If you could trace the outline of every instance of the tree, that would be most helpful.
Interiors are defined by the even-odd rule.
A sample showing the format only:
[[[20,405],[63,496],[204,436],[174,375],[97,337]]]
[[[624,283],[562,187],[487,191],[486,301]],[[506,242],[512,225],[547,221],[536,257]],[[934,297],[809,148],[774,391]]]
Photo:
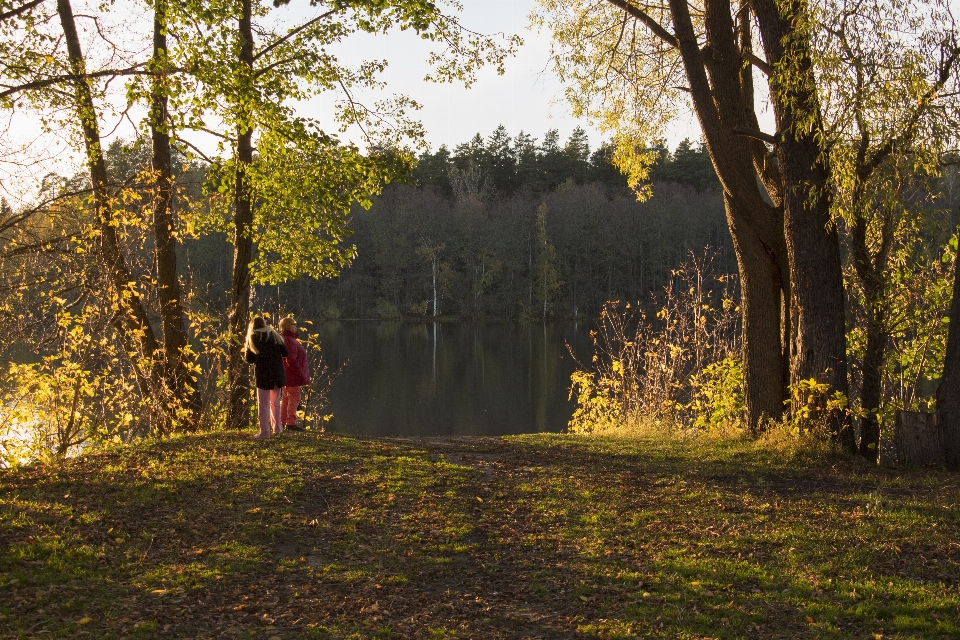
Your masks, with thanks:
[[[174,181],[172,170],[171,121],[168,114],[168,97],[171,89],[168,78],[172,71],[167,51],[168,0],[154,0],[153,51],[150,66],[151,76],[149,117],[152,145],[152,164],[154,185],[154,195],[152,205],[157,290],[163,339],[163,372],[168,386],[176,397],[183,399],[190,411],[189,422],[196,424],[201,409],[200,401],[190,369],[192,362],[188,351],[189,337],[185,325],[185,317],[177,264],[175,223],[172,211],[172,200]]]
[[[947,467],[955,470],[960,469],[960,257],[954,257],[952,300],[949,312],[949,320],[946,350],[944,358],[943,372],[937,392],[937,421],[943,431],[945,442],[945,455]]]
[[[135,281],[125,259],[114,216],[112,201],[108,188],[109,182],[101,144],[97,111],[86,73],[86,66],[70,0],[57,0],[57,11],[63,31],[74,90],[73,107],[82,132],[87,164],[89,171],[99,237],[98,249],[103,261],[103,276],[107,294],[118,311],[112,322],[122,340],[128,344],[128,353],[133,354],[134,365],[147,369],[139,376],[147,387],[142,390],[145,397],[151,397],[160,409],[156,412],[161,420],[160,430],[165,431],[170,429],[169,415],[163,408],[168,400],[160,369],[156,364],[161,346],[155,335]]]
[[[745,393],[749,426],[757,430],[765,419],[781,416],[788,377],[786,343],[780,338],[792,335],[791,316],[780,311],[791,307],[791,274],[784,231],[782,174],[764,142],[774,139],[759,132],[754,93],[753,67],[756,63],[769,73],[770,67],[753,53],[751,14],[728,1],[708,1],[695,21],[685,0],[639,5],[622,0],[604,2],[541,0],[540,24],[549,28],[555,41],[554,62],[576,114],[588,116],[613,135],[617,148],[614,159],[643,197],[650,192],[642,184],[655,157],[648,144],[663,137],[665,125],[687,97],[699,119],[707,149],[722,186],[729,225],[739,264],[742,289]]]
[[[429,262],[431,267],[432,287],[432,314],[436,319],[440,314],[438,280],[441,263],[440,262],[440,252],[444,250],[445,246],[443,243],[437,244],[429,244],[423,240],[416,250],[417,255],[423,258]]]
[[[553,293],[563,284],[559,281],[556,265],[556,252],[549,238],[546,227],[547,219],[547,205],[543,203],[537,208],[536,221],[536,238],[535,283],[534,287],[538,301],[542,301],[542,319],[546,319]]]
[[[860,454],[875,461],[879,451],[883,372],[890,335],[897,322],[897,310],[912,282],[894,273],[928,269],[928,252],[923,250],[924,236],[932,221],[927,196],[960,114],[960,105],[955,98],[955,69],[960,52],[952,26],[940,12],[949,9],[938,2],[911,3],[883,0],[857,4],[855,12],[845,0],[826,4],[822,21],[836,26],[819,30],[817,41],[819,76],[830,97],[825,116],[829,126],[835,215],[847,224],[852,270],[865,318],[860,401],[862,408]],[[904,21],[922,26],[910,34],[897,29]]]

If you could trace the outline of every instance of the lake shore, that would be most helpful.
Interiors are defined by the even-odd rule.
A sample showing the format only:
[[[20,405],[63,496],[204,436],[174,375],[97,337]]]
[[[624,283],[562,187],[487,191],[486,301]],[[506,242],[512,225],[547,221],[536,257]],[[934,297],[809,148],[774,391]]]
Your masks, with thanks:
[[[847,458],[790,456],[740,441],[593,438],[551,434],[510,437],[372,438],[289,432],[265,442],[230,432],[183,436],[84,455],[61,466],[0,470],[0,638],[84,635],[100,638],[373,638],[683,637],[688,638],[947,638],[960,636],[960,477],[938,470],[893,471]]]

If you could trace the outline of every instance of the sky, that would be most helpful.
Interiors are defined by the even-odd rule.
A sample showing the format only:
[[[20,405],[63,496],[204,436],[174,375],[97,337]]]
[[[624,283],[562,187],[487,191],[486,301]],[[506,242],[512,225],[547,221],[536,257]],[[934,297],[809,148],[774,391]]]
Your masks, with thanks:
[[[424,105],[418,116],[425,125],[427,142],[435,149],[442,144],[452,147],[468,140],[478,132],[486,138],[501,123],[512,136],[523,131],[541,140],[547,130],[557,128],[564,141],[578,125],[588,132],[592,147],[597,147],[604,136],[584,119],[574,117],[563,95],[563,88],[550,66],[550,34],[529,29],[529,15],[536,7],[536,0],[462,0],[461,24],[472,30],[488,34],[520,35],[525,42],[516,55],[505,62],[505,75],[499,76],[493,68],[481,69],[476,83],[467,91],[461,84],[439,84],[422,81],[430,67],[426,63],[430,46],[409,33],[394,33],[387,36],[351,36],[336,53],[345,61],[358,61],[371,58],[386,59],[389,65],[383,77],[391,91],[401,91]],[[667,143],[673,148],[683,138],[699,139],[700,133],[692,115],[684,114],[670,130]],[[301,112],[323,120],[333,101],[318,99],[303,107]]]

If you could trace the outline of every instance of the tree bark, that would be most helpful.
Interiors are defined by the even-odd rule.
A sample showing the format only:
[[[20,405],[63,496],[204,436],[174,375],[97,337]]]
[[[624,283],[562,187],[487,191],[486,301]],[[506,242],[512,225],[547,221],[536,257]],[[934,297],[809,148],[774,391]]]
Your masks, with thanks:
[[[949,315],[949,323],[943,372],[937,392],[937,421],[943,435],[945,444],[945,457],[947,466],[954,470],[960,470],[960,258],[955,258],[953,294]]]
[[[147,386],[141,390],[154,407],[154,415],[160,420],[156,426],[160,432],[167,432],[170,426],[164,387],[160,369],[154,361],[160,348],[140,296],[133,284],[134,279],[125,260],[116,228],[113,223],[106,167],[103,156],[96,111],[90,87],[85,79],[86,67],[70,0],[57,0],[57,11],[62,27],[72,74],[79,78],[74,83],[76,107],[84,139],[86,157],[94,199],[99,237],[98,249],[102,259],[107,289],[117,312],[113,322],[127,350],[133,354],[132,363],[139,372],[145,363],[149,370],[142,379]]]
[[[895,230],[894,219],[889,212],[882,226],[879,247],[875,254],[871,252],[867,239],[867,219],[862,215],[857,215],[849,229],[850,253],[855,273],[863,288],[867,332],[865,350],[861,368],[862,372],[861,406],[866,412],[861,422],[860,454],[872,461],[879,460],[880,426],[878,410],[882,399],[882,373],[889,336],[885,309],[887,293],[887,268],[890,248],[894,242]],[[853,211],[861,211],[866,205],[859,191],[853,198]]]
[[[246,169],[253,161],[252,140],[253,129],[252,122],[245,118],[238,117],[237,131],[236,168],[234,199],[234,249],[230,312],[229,317],[228,388],[229,399],[227,426],[232,429],[243,429],[249,421],[250,392],[248,368],[243,355],[243,341],[250,309],[249,302],[251,278],[250,265],[252,258],[252,231],[253,215],[251,194],[245,176]],[[237,32],[242,42],[239,60],[249,83],[253,83],[253,41],[251,0],[241,0],[241,13]]]
[[[155,241],[155,258],[162,333],[163,337],[164,375],[168,387],[189,411],[189,423],[196,424],[201,410],[199,397],[195,388],[195,381],[188,368],[188,356],[185,350],[188,344],[188,336],[184,323],[181,290],[177,272],[176,240],[173,230],[174,223],[171,206],[173,180],[171,162],[171,148],[167,107],[168,101],[166,81],[167,38],[167,0],[155,0],[150,121],[153,147],[152,163],[156,183],[153,201],[153,218]]]
[[[748,425],[755,434],[761,430],[765,419],[780,419],[785,393],[786,366],[781,335],[783,302],[791,295],[781,211],[764,200],[753,163],[759,147],[764,152],[763,143],[734,133],[739,128],[757,126],[753,106],[752,73],[745,69],[729,0],[706,0],[705,7],[706,46],[700,47],[686,0],[669,0],[677,42],[689,82],[692,101],[703,131],[705,143],[722,186],[728,221],[740,270],[743,317],[745,396]]]
[[[753,433],[760,433],[767,419],[779,419],[783,411],[785,395],[783,383],[786,372],[786,362],[783,356],[781,337],[782,287],[780,266],[765,244],[746,221],[746,216],[737,210],[737,202],[725,194],[724,198],[728,221],[738,262],[741,285],[742,334],[743,340],[744,394],[748,425]]]
[[[796,320],[791,329],[790,354],[790,379],[793,384],[810,378],[829,385],[829,389],[848,396],[843,282],[838,233],[830,214],[829,166],[821,143],[825,138],[804,18],[807,12],[806,0],[756,0],[753,5],[770,66],[779,71],[771,78],[771,97],[778,129],[777,158],[785,187],[783,192],[784,232],[788,249],[791,291],[796,303]],[[837,408],[827,418],[835,435],[846,449],[855,451],[854,435],[848,415]]]

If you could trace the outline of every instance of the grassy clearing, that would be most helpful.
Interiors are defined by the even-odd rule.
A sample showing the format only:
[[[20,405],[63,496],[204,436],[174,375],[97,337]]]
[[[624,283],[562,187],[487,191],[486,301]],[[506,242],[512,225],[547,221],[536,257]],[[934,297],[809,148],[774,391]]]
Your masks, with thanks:
[[[957,476],[938,471],[890,472],[843,458],[800,459],[742,442],[623,440],[550,435],[497,439],[376,440],[290,432],[264,443],[232,433],[188,436],[85,456],[58,469],[45,467],[0,472],[0,637],[194,638],[523,638],[546,637],[795,638],[960,638],[960,490]]]

